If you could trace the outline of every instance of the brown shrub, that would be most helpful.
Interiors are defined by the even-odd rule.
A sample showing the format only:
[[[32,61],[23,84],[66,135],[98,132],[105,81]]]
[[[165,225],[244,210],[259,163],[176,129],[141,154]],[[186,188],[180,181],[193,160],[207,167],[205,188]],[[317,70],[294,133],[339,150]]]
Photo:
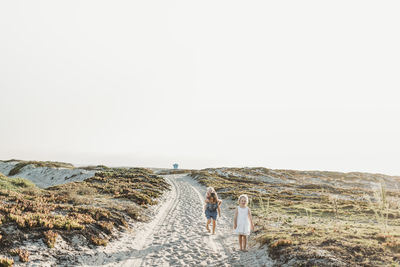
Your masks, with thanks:
[[[14,260],[9,258],[3,257],[0,256],[0,267],[6,267],[13,266],[14,262]]]
[[[387,240],[392,238],[393,236],[385,234],[380,233],[375,236],[375,237],[377,240],[382,242],[387,241]]]
[[[97,222],[97,224],[100,228],[106,232],[106,233],[111,234],[112,230],[113,230],[114,226],[113,222],[99,221],[101,222]]]
[[[288,239],[280,239],[278,240],[273,243],[272,243],[270,247],[276,249],[274,248],[278,248],[284,246],[288,246],[293,244],[293,241]]]
[[[97,190],[95,188],[87,186],[85,186],[83,187],[78,189],[76,192],[78,195],[91,196],[97,194]]]
[[[56,239],[58,235],[57,233],[52,231],[53,230],[49,230],[49,231],[44,232],[45,242],[49,248],[54,248],[56,240]]]
[[[99,238],[101,237],[91,236],[90,239],[93,244],[99,246],[107,246],[108,242],[108,240],[107,239]]]
[[[398,241],[391,241],[393,242],[388,242],[384,243],[384,247],[385,246],[391,250],[392,251],[396,253],[400,253],[400,242]]]
[[[29,261],[29,257],[30,253],[26,250],[22,249],[17,248],[19,249],[13,249],[9,251],[10,254],[14,256],[16,256],[18,255],[21,262],[27,262]]]
[[[73,182],[44,189],[23,187],[19,190],[10,190],[0,187],[0,224],[6,222],[23,229],[26,234],[19,241],[32,236],[43,235],[43,240],[50,249],[54,247],[58,235],[68,238],[72,235],[79,234],[84,236],[95,245],[107,245],[108,236],[116,228],[129,226],[126,220],[127,215],[135,220],[144,221],[148,219],[143,210],[149,206],[157,203],[156,198],[162,195],[164,191],[169,189],[170,185],[162,178],[145,169],[135,169],[109,169],[97,172],[95,176],[81,182]],[[13,237],[4,235],[1,239],[1,244],[10,244],[14,242]],[[4,250],[8,250],[10,246],[6,245]],[[113,195],[118,191],[118,196]]]
[[[129,207],[125,209],[125,213],[126,212],[128,216],[137,221],[144,222],[148,221],[149,219],[149,217],[144,214],[143,213],[139,208],[131,207]]]

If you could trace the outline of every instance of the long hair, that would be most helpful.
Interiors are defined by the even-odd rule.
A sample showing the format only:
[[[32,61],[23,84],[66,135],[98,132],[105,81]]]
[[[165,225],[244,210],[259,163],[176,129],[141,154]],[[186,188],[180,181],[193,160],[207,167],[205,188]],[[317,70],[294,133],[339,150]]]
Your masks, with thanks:
[[[218,195],[214,188],[212,187],[207,187],[206,196],[206,198],[209,198],[212,193],[214,193],[217,201],[218,201]]]
[[[215,201],[217,204],[218,201],[217,194],[213,192],[211,192],[209,198],[210,200],[212,197],[214,203]]]
[[[214,188],[212,187],[207,187],[207,189],[206,194],[214,192],[215,193],[216,192]]]

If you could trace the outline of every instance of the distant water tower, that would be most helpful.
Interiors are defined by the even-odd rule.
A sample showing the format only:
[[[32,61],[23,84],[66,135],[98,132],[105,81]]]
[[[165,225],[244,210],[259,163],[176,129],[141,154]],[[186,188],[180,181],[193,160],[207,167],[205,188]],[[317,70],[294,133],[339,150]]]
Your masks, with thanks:
[[[178,169],[178,164],[176,163],[174,163],[173,166],[174,169]]]

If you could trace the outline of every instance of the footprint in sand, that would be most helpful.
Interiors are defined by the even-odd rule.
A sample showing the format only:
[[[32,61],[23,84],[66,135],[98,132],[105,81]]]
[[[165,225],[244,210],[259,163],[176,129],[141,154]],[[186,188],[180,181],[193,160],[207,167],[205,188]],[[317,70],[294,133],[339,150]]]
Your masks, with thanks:
[[[251,251],[247,253],[238,252],[235,248],[238,244],[236,236],[232,234],[232,226],[233,210],[228,208],[226,203],[222,205],[222,216],[218,218],[216,234],[212,235],[205,229],[205,217],[203,213],[203,208],[205,189],[190,177],[185,175],[164,175],[165,179],[172,185],[172,190],[161,205],[154,219],[145,227],[135,233],[135,237],[129,236],[117,241],[118,248],[111,243],[104,249],[103,254],[107,253],[113,255],[109,258],[100,255],[96,261],[96,265],[111,266],[253,266],[272,266],[274,262],[266,256],[260,257],[258,251]],[[91,262],[82,262],[81,266],[93,266]]]

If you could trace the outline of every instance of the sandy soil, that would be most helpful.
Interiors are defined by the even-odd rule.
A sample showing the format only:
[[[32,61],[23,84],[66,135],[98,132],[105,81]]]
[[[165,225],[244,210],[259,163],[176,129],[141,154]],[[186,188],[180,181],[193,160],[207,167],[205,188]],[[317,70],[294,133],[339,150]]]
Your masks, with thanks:
[[[96,171],[82,169],[76,168],[72,169],[64,168],[40,167],[37,167],[33,165],[27,165],[21,169],[19,173],[13,176],[8,177],[19,177],[27,179],[33,182],[37,186],[41,188],[45,188],[61,184],[78,181],[82,181],[88,178],[93,177]],[[18,162],[15,161],[11,162],[0,162],[0,172],[7,176],[8,176],[10,170],[13,169]]]
[[[160,204],[152,208],[153,220],[148,223],[135,223],[131,228],[136,230],[117,233],[118,237],[115,241],[110,242],[106,247],[97,247],[91,248],[80,246],[79,236],[72,246],[59,237],[55,248],[49,250],[42,244],[26,244],[31,253],[31,260],[27,263],[17,262],[16,266],[149,266],[272,266],[273,263],[265,249],[250,248],[249,252],[239,252],[237,236],[233,234],[232,224],[234,207],[236,206],[232,201],[223,200],[221,216],[217,221],[216,235],[209,234],[205,228],[206,221],[203,210],[205,188],[188,176],[182,174],[178,175],[165,175],[166,180],[172,185],[172,189],[160,198]]]
[[[233,214],[232,203],[223,202],[222,215],[218,220],[216,235],[211,235],[205,228],[205,219],[203,211],[203,205],[205,188],[186,175],[166,175],[165,178],[173,185],[172,189],[160,206],[154,219],[148,224],[143,224],[136,233],[126,235],[114,242],[110,243],[107,247],[89,251],[84,255],[77,257],[77,265],[82,266],[209,266],[272,266],[272,260],[267,257],[267,252],[263,249],[251,249],[246,253],[238,251],[237,237],[233,233],[232,226]]]
[[[203,205],[205,189],[189,177],[184,175],[169,175],[164,177],[173,185],[169,201],[164,204],[158,215],[152,222],[152,227],[147,227],[138,232],[136,237],[132,242],[136,244],[133,248],[134,253],[129,254],[129,248],[126,254],[127,258],[118,263],[110,263],[110,266],[231,266],[268,266],[273,264],[267,256],[266,250],[256,250],[246,253],[240,252],[234,248],[238,246],[236,238],[233,234],[232,226],[233,210],[229,209],[227,202],[223,204],[222,217],[218,218],[217,230],[215,235],[209,234],[205,228],[205,218],[203,212]]]
[[[263,252],[255,253],[245,253],[236,251],[234,248],[237,244],[236,238],[232,233],[232,211],[227,213],[228,209],[224,209],[222,217],[218,219],[217,231],[215,235],[209,234],[205,228],[205,218],[203,214],[203,194],[205,190],[194,182],[191,178],[184,175],[171,175],[166,177],[173,185],[172,197],[173,201],[163,207],[163,215],[157,218],[157,222],[154,228],[146,230],[144,234],[147,238],[138,242],[139,250],[137,255],[121,264],[123,266],[182,266],[186,265],[193,266],[263,266],[267,263],[267,259],[262,256]],[[139,237],[143,233],[138,233]]]

